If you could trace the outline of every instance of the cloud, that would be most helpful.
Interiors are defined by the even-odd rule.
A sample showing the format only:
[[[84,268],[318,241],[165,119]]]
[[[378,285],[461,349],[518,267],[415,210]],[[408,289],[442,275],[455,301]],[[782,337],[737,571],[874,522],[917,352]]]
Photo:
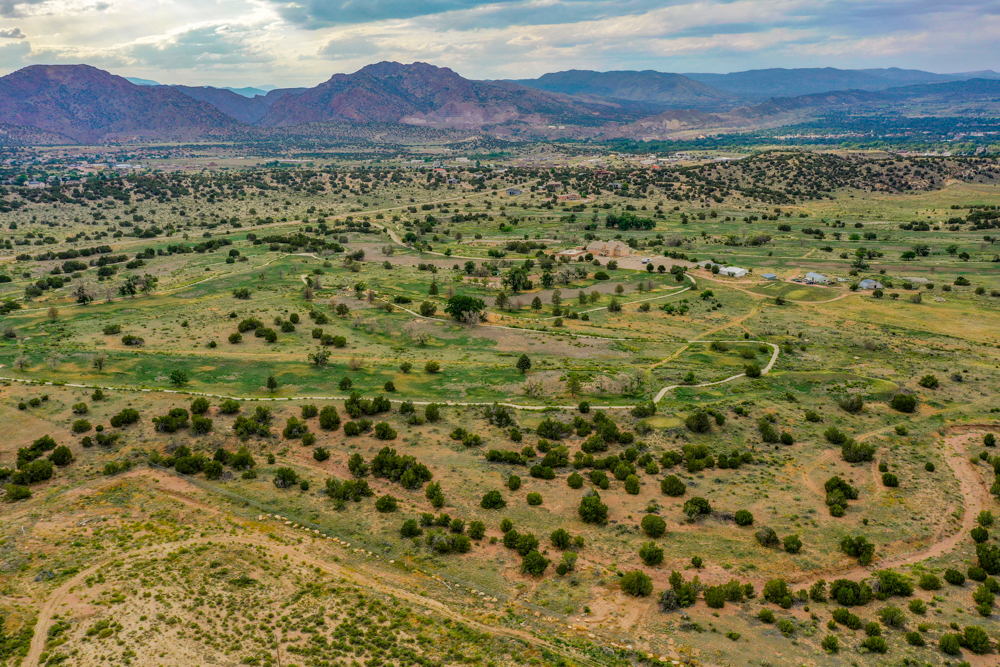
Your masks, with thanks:
[[[280,15],[288,22],[306,29],[318,29],[324,27],[435,15],[453,11],[497,4],[516,4],[516,0],[306,0],[302,2],[288,2],[284,0],[270,0]]]
[[[20,28],[15,27],[10,29],[4,29],[0,30],[0,39],[23,39],[27,36],[22,32]]]
[[[274,61],[275,56],[252,42],[253,31],[239,25],[217,24],[185,28],[168,34],[139,40],[115,49],[135,64],[151,67],[159,67],[173,69],[192,69],[216,66],[246,66]]]
[[[0,45],[0,67],[11,70],[19,69],[28,64],[28,57],[31,52],[31,45],[24,40]]]

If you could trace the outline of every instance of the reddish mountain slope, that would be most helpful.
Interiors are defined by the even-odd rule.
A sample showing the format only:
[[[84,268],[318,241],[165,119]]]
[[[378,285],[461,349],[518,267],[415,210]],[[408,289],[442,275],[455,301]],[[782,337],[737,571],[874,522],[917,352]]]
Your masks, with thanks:
[[[142,138],[185,140],[226,133],[239,127],[240,123],[212,106],[168,87],[137,86],[123,78],[87,65],[49,66],[37,65],[22,69],[0,79],[0,123],[29,126],[64,135],[82,143]]]
[[[595,116],[610,115],[611,105],[590,105],[506,82],[483,82],[464,79],[450,69],[436,67],[423,63],[404,64],[383,62],[368,66],[352,74],[337,74],[327,81],[298,95],[284,97],[276,101],[261,122],[264,126],[283,127],[304,123],[330,121],[371,122],[396,122],[444,126],[477,126],[515,121],[534,123],[551,122],[586,122],[593,124]]]

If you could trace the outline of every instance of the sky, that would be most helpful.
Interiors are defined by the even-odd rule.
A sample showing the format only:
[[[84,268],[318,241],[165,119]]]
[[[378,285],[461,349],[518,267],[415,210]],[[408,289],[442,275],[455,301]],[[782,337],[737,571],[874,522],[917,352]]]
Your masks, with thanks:
[[[650,69],[669,72],[727,72],[774,67],[909,68],[941,72],[1000,70],[1000,0],[469,0],[0,0],[0,75],[34,64],[86,63],[119,74],[175,84],[227,86],[309,86],[376,61],[427,62],[475,79],[526,78],[568,69]]]

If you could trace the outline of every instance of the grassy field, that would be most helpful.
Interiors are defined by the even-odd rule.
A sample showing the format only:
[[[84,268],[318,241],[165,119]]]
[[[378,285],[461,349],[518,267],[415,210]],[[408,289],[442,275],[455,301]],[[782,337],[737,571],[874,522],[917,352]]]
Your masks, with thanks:
[[[0,443],[0,475],[7,486],[0,532],[0,599],[5,665],[410,665],[804,665],[993,664],[966,638],[958,656],[941,650],[942,637],[976,625],[996,644],[1000,626],[985,591],[997,585],[994,476],[1000,367],[1000,272],[989,230],[951,221],[1000,202],[1000,191],[980,176],[902,193],[874,193],[854,188],[782,205],[734,192],[716,201],[681,174],[686,200],[674,186],[650,185],[641,196],[601,190],[583,210],[544,205],[541,190],[514,200],[498,194],[551,176],[514,167],[490,186],[441,184],[428,172],[392,172],[342,164],[277,170],[210,172],[196,190],[169,197],[135,188],[127,204],[111,196],[74,204],[32,202],[4,215],[11,246],[1,264],[0,413],[10,432]],[[845,601],[827,596],[834,581],[862,582],[884,593],[885,570],[900,573],[914,585],[847,608],[874,628],[850,627],[831,618]],[[653,257],[651,273],[635,260],[558,262],[552,252],[591,241],[587,236],[633,242],[636,257]],[[455,295],[483,299],[486,315],[470,322],[445,312]],[[607,229],[603,220],[630,210],[653,221],[648,231]],[[76,257],[88,266],[63,268],[71,258],[37,255],[106,244],[111,251]],[[704,258],[752,270],[737,280],[696,266]],[[870,563],[846,552],[842,542],[861,536],[873,547]],[[119,271],[101,277],[89,259],[120,254]],[[161,233],[117,237],[123,221],[147,227],[152,217]],[[823,287],[791,281],[810,270],[843,279]],[[884,283],[878,293],[851,287],[865,277]],[[157,278],[129,295],[127,276]],[[953,568],[965,582],[931,584]],[[586,514],[595,492],[606,517]],[[837,498],[835,476],[852,490]]]

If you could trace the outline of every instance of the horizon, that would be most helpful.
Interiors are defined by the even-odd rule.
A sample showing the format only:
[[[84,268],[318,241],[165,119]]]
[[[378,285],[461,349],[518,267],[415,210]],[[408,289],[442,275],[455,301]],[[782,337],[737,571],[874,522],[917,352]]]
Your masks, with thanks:
[[[8,0],[0,4],[0,74],[7,74],[29,65],[86,63],[119,75],[179,85],[251,88],[266,82],[281,87],[313,86],[335,73],[350,73],[374,61],[447,62],[449,68],[470,79],[526,79],[569,69],[601,71],[652,71],[675,73],[727,73],[776,68],[912,69],[943,74],[1000,70],[1000,57],[992,47],[1000,27],[1000,10],[969,0],[957,0],[943,8],[917,3],[831,3],[818,0],[742,0],[708,2],[636,0],[614,3],[607,0],[427,0],[405,3],[394,0],[377,0],[370,3],[266,0],[219,0],[199,3],[183,0],[167,5],[149,0],[122,3],[117,0]]]

